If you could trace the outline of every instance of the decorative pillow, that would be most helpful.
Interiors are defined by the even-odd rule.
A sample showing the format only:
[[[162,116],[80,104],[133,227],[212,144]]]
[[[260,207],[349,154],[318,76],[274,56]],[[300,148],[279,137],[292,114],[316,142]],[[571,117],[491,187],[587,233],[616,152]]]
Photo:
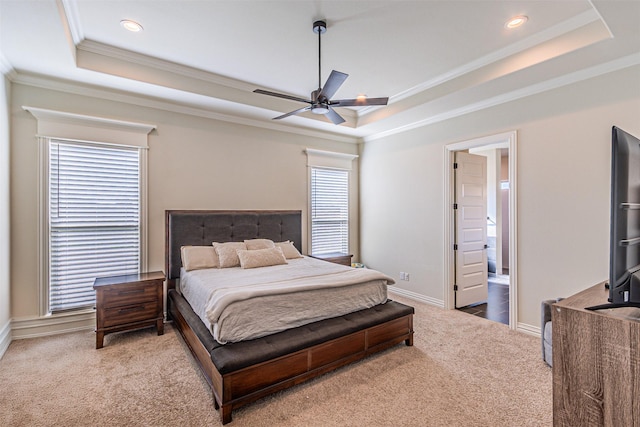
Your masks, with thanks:
[[[246,269],[251,268],[271,266],[275,265],[288,264],[281,248],[277,247],[270,248],[253,250],[237,250],[237,254],[242,268]]]
[[[254,250],[271,248],[275,247],[275,245],[273,241],[268,239],[252,239],[250,240],[244,240],[245,245],[246,243],[247,250]]]
[[[290,259],[301,258],[303,257],[291,241],[284,241],[286,242],[281,242],[275,243],[275,246],[281,248],[286,259]]]
[[[181,246],[181,252],[182,266],[188,271],[199,269],[212,268],[218,268],[219,265],[218,256],[215,250],[212,246]]]
[[[246,246],[244,242],[229,242],[223,243],[213,242],[213,246],[219,258],[219,267],[222,268],[235,267],[240,265],[239,259],[237,255],[237,250],[246,250]]]

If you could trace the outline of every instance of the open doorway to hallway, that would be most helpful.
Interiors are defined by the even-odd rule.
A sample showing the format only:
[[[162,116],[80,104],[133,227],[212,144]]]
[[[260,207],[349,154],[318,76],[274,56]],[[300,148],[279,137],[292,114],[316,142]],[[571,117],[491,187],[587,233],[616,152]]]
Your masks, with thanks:
[[[509,321],[509,227],[509,149],[490,145],[470,148],[468,153],[484,156],[487,160],[487,238],[486,242],[488,265],[488,292],[487,299],[458,309],[459,310],[494,321],[508,325]]]
[[[455,190],[455,174],[451,172],[456,152],[462,151],[487,157],[487,229],[488,291],[486,299],[461,308],[460,310],[508,325],[514,330],[517,326],[517,292],[516,201],[516,131],[452,144],[445,147],[445,162],[449,171],[445,176],[445,231],[445,304],[445,308],[453,310],[456,306],[456,237],[455,215],[453,208],[456,199]]]
[[[486,301],[459,308],[458,310],[480,317],[507,325],[509,325],[509,287],[508,276],[504,276],[496,278],[492,278],[490,274],[488,282],[488,297]]]

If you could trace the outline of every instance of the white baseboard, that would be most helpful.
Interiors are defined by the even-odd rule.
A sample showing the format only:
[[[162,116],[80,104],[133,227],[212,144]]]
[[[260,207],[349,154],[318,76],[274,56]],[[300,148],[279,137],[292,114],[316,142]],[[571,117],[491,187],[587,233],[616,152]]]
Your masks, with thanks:
[[[11,334],[11,321],[8,321],[0,330],[0,360],[8,348],[11,342],[12,337]]]
[[[392,286],[388,287],[388,293],[395,294],[401,296],[441,308],[444,308],[444,301],[429,297],[410,291]]]
[[[95,310],[88,310],[86,311],[69,314],[61,314],[43,317],[13,319],[11,323],[12,339],[25,339],[58,334],[90,329],[95,329]]]
[[[525,333],[531,335],[539,337],[541,337],[541,329],[540,327],[522,323],[518,323],[516,329],[517,331]]]
[[[399,288],[391,286],[387,288],[390,294],[394,294],[441,308],[444,308],[444,301],[429,297]],[[515,330],[532,336],[541,337],[541,329],[539,326],[535,326],[523,323],[518,323]]]

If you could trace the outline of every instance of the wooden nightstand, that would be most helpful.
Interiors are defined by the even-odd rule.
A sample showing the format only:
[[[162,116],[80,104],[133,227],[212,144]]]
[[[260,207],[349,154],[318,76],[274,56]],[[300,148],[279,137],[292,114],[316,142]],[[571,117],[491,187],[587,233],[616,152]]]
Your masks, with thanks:
[[[351,266],[351,259],[353,255],[337,252],[330,253],[315,255],[310,255],[311,257],[338,264],[346,265],[347,266]]]
[[[93,287],[96,292],[96,349],[102,348],[105,335],[110,333],[152,326],[156,326],[158,335],[164,334],[163,315],[163,283],[166,277],[162,271],[155,272],[96,278]]]

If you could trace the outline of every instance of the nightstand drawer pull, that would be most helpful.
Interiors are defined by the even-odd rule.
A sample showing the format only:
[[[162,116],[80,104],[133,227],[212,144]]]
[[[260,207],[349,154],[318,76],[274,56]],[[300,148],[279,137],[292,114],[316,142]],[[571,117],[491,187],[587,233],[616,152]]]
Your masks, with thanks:
[[[145,291],[144,287],[143,289],[139,289],[127,290],[119,291],[117,294],[122,296],[127,295],[140,294],[145,292]]]
[[[127,308],[123,308],[118,311],[119,314],[131,313],[132,312],[139,311],[143,311],[147,308],[143,305],[141,306],[131,307]]]

